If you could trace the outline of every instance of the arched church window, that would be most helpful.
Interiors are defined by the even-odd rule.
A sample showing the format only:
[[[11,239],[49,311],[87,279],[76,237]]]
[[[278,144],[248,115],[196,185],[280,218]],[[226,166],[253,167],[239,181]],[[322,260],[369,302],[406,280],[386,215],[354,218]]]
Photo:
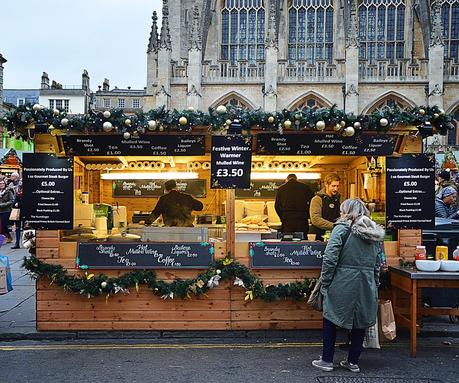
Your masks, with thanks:
[[[303,98],[301,99],[293,105],[290,109],[291,110],[301,110],[307,108],[314,109],[316,109],[328,107],[330,106],[328,105],[318,98],[310,95]]]
[[[397,107],[404,110],[407,110],[412,108],[412,106],[401,98],[394,96],[389,96],[385,98],[376,102],[373,106],[369,108],[368,113],[370,113],[377,110],[382,110],[386,108],[392,108]]]
[[[289,7],[288,28],[288,58],[290,63],[301,61],[307,61],[308,64],[312,64],[317,60],[325,60],[331,63],[333,58],[333,5],[332,0],[291,0]]]
[[[264,60],[265,19],[264,0],[223,0],[223,6],[221,15],[222,19],[221,50],[221,60],[228,60],[233,66],[240,60],[245,60],[252,64],[258,61]]]
[[[215,104],[214,107],[216,107],[219,105],[231,106],[244,109],[253,109],[250,105],[241,98],[236,95],[232,94],[233,95],[229,95],[222,100]]]
[[[405,4],[404,0],[362,0],[358,8],[359,20],[360,59],[373,63],[377,60],[387,60],[393,62],[404,57],[404,44],[405,34],[404,30],[405,16]]]
[[[441,12],[443,31],[443,36],[445,45],[444,52],[444,57],[453,60],[456,64],[459,60],[459,0],[443,0],[442,3]]]

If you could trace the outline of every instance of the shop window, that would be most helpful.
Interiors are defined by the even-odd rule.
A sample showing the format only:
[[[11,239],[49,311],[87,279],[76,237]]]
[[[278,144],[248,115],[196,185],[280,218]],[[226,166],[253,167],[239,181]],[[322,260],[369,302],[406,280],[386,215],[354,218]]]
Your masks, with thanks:
[[[106,108],[110,108],[111,106],[111,100],[108,98],[104,98],[103,101],[103,107]]]
[[[54,109],[55,107],[55,101],[54,99],[50,99],[49,102],[49,107],[50,109]]]
[[[140,107],[140,99],[133,99],[132,104],[132,108],[137,109],[141,108]]]
[[[221,43],[220,56],[221,60],[230,61],[231,65],[236,65],[237,61],[245,60],[252,64],[258,61],[264,60],[265,26],[265,12],[263,0],[224,0],[221,15],[221,23],[222,27],[221,34]]]
[[[55,100],[56,109],[57,109],[61,110],[63,107],[63,100]]]
[[[69,105],[69,100],[67,99],[62,101],[64,101],[63,107],[65,112],[68,113],[69,113],[70,110]]]
[[[125,99],[123,98],[119,98],[118,101],[118,107],[121,108],[125,108]]]
[[[370,63],[375,63],[376,60],[387,60],[391,62],[404,57],[404,47],[405,33],[404,29],[405,17],[405,4],[404,0],[362,0],[358,9],[360,50],[359,55],[361,60],[366,60]]]
[[[317,60],[325,60],[331,64],[333,56],[333,16],[334,12],[332,0],[292,0],[289,5],[288,26],[288,58],[290,63],[294,63],[298,61],[306,61],[310,66]]]

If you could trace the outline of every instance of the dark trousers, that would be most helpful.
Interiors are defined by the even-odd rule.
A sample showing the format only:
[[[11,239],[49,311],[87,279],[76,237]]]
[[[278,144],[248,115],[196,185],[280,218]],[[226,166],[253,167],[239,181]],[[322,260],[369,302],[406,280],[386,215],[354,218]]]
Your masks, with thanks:
[[[323,349],[322,360],[329,363],[332,363],[335,350],[336,334],[336,330],[337,326],[325,318],[323,318]],[[350,335],[351,342],[348,355],[348,362],[354,364],[358,364],[358,361],[363,348],[363,344],[365,333],[365,329],[355,329],[355,328],[351,330]]]
[[[1,234],[5,235],[6,237],[10,237],[9,232],[10,234],[9,224],[9,220],[10,212],[6,211],[8,212],[0,212],[0,218],[1,230]]]
[[[21,231],[21,221],[13,221],[15,226],[15,246],[16,246],[20,247]]]

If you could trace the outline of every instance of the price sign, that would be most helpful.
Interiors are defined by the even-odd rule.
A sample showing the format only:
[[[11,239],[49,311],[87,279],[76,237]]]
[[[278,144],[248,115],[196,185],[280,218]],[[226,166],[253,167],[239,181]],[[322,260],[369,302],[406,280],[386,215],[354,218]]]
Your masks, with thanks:
[[[124,139],[122,135],[111,135],[62,136],[66,156],[90,156],[94,155],[103,156],[117,156],[121,155],[146,156],[196,156],[205,154],[205,136],[199,135],[141,135],[137,137],[132,137],[128,139]]]
[[[404,155],[398,158],[392,157],[386,159],[386,195],[387,204],[386,213],[387,225],[394,228],[425,229],[433,228],[435,220],[435,213],[434,209],[435,201],[435,193],[434,191],[435,179],[434,167],[435,161],[434,157],[421,154],[419,155]]]
[[[343,137],[337,134],[304,132],[306,133],[297,133],[281,134],[262,133],[257,135],[256,150],[257,154],[268,155],[317,155],[370,156],[383,156],[392,155],[397,139],[397,135],[379,135],[362,134],[351,137]]]
[[[211,163],[211,188],[232,189],[241,189],[250,187],[251,160],[252,148],[252,141],[251,137],[239,135],[228,135],[224,136],[212,136]]]
[[[24,195],[28,197],[24,199],[22,213],[25,219],[33,228],[49,230],[68,229],[73,229],[73,159],[69,158],[59,158],[46,154],[40,154],[24,153],[23,157]]]

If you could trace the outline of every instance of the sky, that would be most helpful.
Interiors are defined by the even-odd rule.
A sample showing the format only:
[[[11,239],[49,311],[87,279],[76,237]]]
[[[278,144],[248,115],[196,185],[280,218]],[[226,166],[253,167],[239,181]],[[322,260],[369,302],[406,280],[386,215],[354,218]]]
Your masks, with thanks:
[[[109,78],[111,87],[142,89],[146,86],[146,53],[151,26],[151,16],[155,9],[161,18],[162,0],[0,0],[0,52],[7,61],[4,65],[4,89],[39,89],[42,72],[47,72],[51,81],[54,80],[64,85],[81,85],[81,74],[85,68],[89,73],[91,90],[95,91],[105,78]]]

